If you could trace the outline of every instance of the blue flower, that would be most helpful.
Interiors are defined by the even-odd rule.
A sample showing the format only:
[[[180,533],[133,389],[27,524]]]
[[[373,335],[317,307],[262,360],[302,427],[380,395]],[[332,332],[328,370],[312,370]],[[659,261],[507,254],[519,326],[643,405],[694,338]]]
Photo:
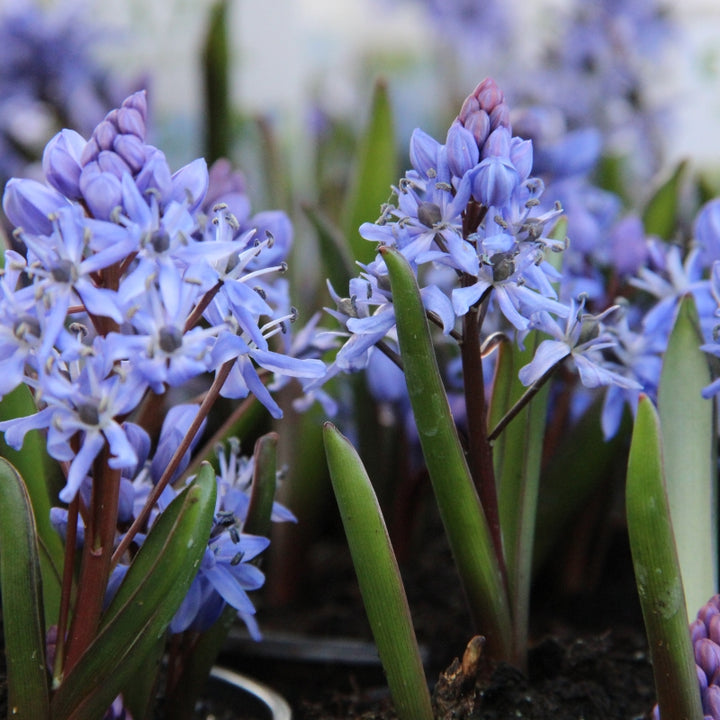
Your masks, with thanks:
[[[97,339],[93,352],[88,354],[78,374],[74,375],[60,367],[53,366],[39,381],[44,408],[33,415],[0,422],[0,431],[4,432],[6,441],[12,447],[19,450],[28,431],[35,429],[47,429],[47,450],[52,458],[70,463],[65,486],[60,493],[60,499],[66,502],[72,500],[101,450],[107,442],[111,454],[109,465],[113,468],[122,468],[135,465],[137,461],[135,451],[124,430],[117,420],[135,408],[142,397],[145,387],[123,373],[121,367],[114,371],[103,353],[101,339]],[[79,451],[70,442],[76,435],[78,439]]]
[[[616,305],[596,316],[584,312],[585,298],[577,302],[573,301],[564,327],[562,327],[546,312],[537,313],[532,319],[532,326],[551,335],[554,339],[543,340],[538,347],[532,361],[519,370],[519,379],[524,385],[529,386],[545,377],[548,372],[567,358],[571,359],[579,373],[582,384],[588,388],[595,388],[602,385],[615,384],[621,387],[640,389],[641,385],[637,381],[622,374],[605,357],[600,351],[616,347],[618,341],[603,327],[602,320],[616,310]]]

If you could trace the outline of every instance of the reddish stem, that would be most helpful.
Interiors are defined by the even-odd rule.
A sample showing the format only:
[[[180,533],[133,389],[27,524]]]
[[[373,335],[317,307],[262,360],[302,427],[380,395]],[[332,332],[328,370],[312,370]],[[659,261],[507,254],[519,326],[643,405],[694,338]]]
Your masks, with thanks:
[[[86,529],[75,609],[68,642],[65,673],[69,672],[95,638],[99,624],[111,566],[111,560],[116,531],[121,471],[110,467],[108,463],[110,453],[107,443],[94,462],[94,478],[88,525]]]
[[[472,477],[485,513],[495,548],[495,552],[503,577],[507,582],[507,573],[503,550],[497,491],[494,470],[492,448],[488,440],[487,425],[487,408],[485,396],[485,387],[481,355],[480,332],[481,318],[484,313],[485,303],[479,307],[472,308],[463,318],[463,340],[460,345],[461,351],[468,432],[468,461]]]

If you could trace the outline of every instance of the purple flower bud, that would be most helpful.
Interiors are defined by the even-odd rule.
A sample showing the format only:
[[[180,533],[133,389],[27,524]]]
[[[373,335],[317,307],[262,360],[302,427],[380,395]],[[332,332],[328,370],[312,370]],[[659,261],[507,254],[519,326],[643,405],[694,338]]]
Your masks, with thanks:
[[[697,619],[690,624],[690,632],[693,645],[700,639],[708,637],[708,630],[705,624],[701,620]]]
[[[15,227],[22,227],[26,232],[43,235],[51,234],[53,228],[49,216],[55,214],[59,209],[68,205],[68,201],[55,190],[34,180],[13,178],[7,182],[3,198],[3,208],[8,218]]]
[[[474,114],[465,124],[466,129],[471,132],[479,148],[483,146],[489,136],[490,130],[490,119],[487,113],[481,111]]]
[[[720,667],[720,647],[711,640],[707,638],[701,638],[694,646],[695,659],[697,664],[703,669],[707,677],[711,678]]]
[[[716,685],[709,685],[703,694],[702,700],[703,710],[705,713],[715,719],[720,718],[720,687]]]
[[[145,90],[141,90],[134,93],[125,99],[122,104],[122,108],[133,109],[139,113],[143,126],[145,126],[147,119],[147,94]],[[140,137],[143,139],[145,138],[144,132]]]
[[[529,177],[532,170],[533,162],[533,145],[531,140],[524,140],[518,137],[511,138],[509,157],[519,174],[520,183]]]
[[[113,174],[102,172],[98,164],[94,162],[88,165],[83,169],[80,179],[80,188],[90,211],[95,218],[108,221],[113,210],[122,204],[122,191],[120,179]]]
[[[86,140],[76,132],[72,130],[65,129],[58,133],[47,145],[43,153],[42,162],[43,169],[47,182],[68,198],[77,199],[81,197],[79,186],[80,173],[82,168],[80,159],[86,144]]]
[[[100,152],[100,148],[95,138],[91,137],[88,141],[83,150],[80,160],[81,165],[85,166],[87,164],[95,160]]]
[[[473,94],[471,94],[464,100],[457,118],[460,122],[464,124],[473,117],[473,116],[481,111],[480,104],[477,97]]]
[[[120,134],[115,139],[113,145],[113,149],[117,154],[128,166],[133,174],[139,172],[146,160],[146,147],[142,140],[131,134]]]
[[[464,102],[457,119],[462,125],[472,133],[479,147],[482,148],[490,131],[502,127],[510,131],[509,109],[504,102],[504,95],[492,79],[487,78],[480,83],[472,94]]]
[[[428,134],[419,129],[415,129],[412,134],[410,141],[410,146],[409,150],[411,163],[414,169],[423,177],[434,176],[438,166],[438,155],[440,144]]]
[[[491,78],[486,78],[474,89],[473,94],[478,100],[480,108],[490,113],[499,105],[504,103],[504,94],[497,85]]]
[[[511,127],[510,122],[510,114],[509,107],[503,103],[496,106],[490,113],[490,125],[493,130],[502,127],[510,130]]]
[[[164,154],[159,150],[153,148],[142,169],[135,179],[138,189],[143,193],[149,191],[158,192],[164,203],[167,200],[172,188],[172,180],[170,170]]]
[[[206,161],[201,158],[186,165],[172,175],[172,186],[171,197],[179,202],[188,201],[190,212],[194,212],[204,201],[209,185],[209,176]]]
[[[461,125],[459,122],[454,122],[448,131],[446,140],[447,160],[448,165],[453,175],[460,178],[477,164],[479,160],[479,151],[478,146],[472,133]]]
[[[124,174],[132,174],[130,168],[119,155],[111,151],[100,151],[96,162],[101,171],[112,174],[121,179]]]
[[[510,154],[511,140],[511,134],[507,128],[500,127],[493,130],[488,137],[481,151],[482,158],[494,156],[500,156],[504,158],[509,158]]]
[[[720,614],[716,615],[712,615],[709,621],[706,625],[708,633],[708,637],[714,642],[720,646]]]
[[[117,117],[117,127],[120,133],[133,135],[142,141],[146,135],[146,128],[144,120],[139,110],[131,107],[121,107],[118,112]]]
[[[96,141],[97,145],[100,150],[109,150],[112,148],[114,140],[118,133],[116,127],[113,123],[106,119],[101,122],[95,129],[93,133],[93,137]]]
[[[717,595],[712,598],[698,611],[697,618],[699,619],[707,625],[709,622],[711,617],[720,613],[720,609],[718,606],[718,601],[720,600],[720,596]]]
[[[519,182],[518,172],[509,160],[503,157],[492,156],[487,158],[480,163],[472,181],[472,195],[479,202],[487,207],[492,206],[500,206],[507,203]]]

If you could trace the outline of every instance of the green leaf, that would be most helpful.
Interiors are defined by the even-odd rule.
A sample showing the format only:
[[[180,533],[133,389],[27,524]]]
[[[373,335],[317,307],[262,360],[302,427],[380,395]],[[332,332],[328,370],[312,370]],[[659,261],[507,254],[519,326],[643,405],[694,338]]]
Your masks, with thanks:
[[[529,602],[536,514],[537,510],[543,444],[545,433],[549,387],[547,382],[504,430],[494,445],[493,454],[499,491],[499,509],[508,578],[514,630],[515,656],[519,658],[526,657],[527,645]],[[517,378],[519,368],[530,362],[542,338],[535,330],[524,341],[525,348],[521,351],[516,345],[504,344],[499,348],[498,366],[496,378],[503,381],[493,385],[493,398],[491,420],[498,421],[494,416],[506,413],[527,390]]]
[[[195,705],[205,685],[211,669],[237,616],[237,610],[228,604],[219,618],[210,629],[198,635],[193,633],[188,648],[181,648],[180,674],[166,701],[166,715],[177,720],[193,717]],[[252,485],[250,503],[242,532],[268,537],[270,533],[272,507],[275,495],[277,471],[277,434],[273,432],[263,436],[256,441],[254,452],[255,468]],[[184,634],[183,643],[187,638],[188,633]]]
[[[202,63],[205,100],[205,134],[206,156],[209,164],[222,157],[228,157],[230,153],[231,132],[229,78],[229,47],[227,25],[227,0],[217,0],[210,11],[209,24],[203,48]]]
[[[658,236],[665,240],[670,240],[677,231],[679,198],[680,188],[687,162],[683,161],[678,164],[669,178],[659,186],[649,201],[643,213],[643,220],[646,234]]]
[[[693,298],[689,296],[682,299],[664,357],[658,393],[658,410],[664,439],[664,463],[668,498],[687,604],[688,614],[692,616],[716,591],[718,579],[717,534],[717,466],[715,452],[715,437],[712,401],[702,397],[701,392],[712,380],[706,355],[700,349],[703,340]]]
[[[271,515],[277,487],[277,451],[278,435],[274,431],[259,438],[256,442],[253,455],[255,461],[255,465],[248,509],[246,518],[242,532],[269,537],[271,529]]]
[[[215,473],[210,465],[203,464],[193,482],[179,494],[158,518],[128,570],[125,578],[102,619],[97,637],[57,689],[51,705],[53,720],[78,719],[100,717],[125,685],[137,666],[142,663],[163,635],[191,585],[204,554],[212,525],[217,491]]]
[[[36,525],[41,573],[43,580],[43,602],[45,622],[48,627],[57,621],[59,610],[62,570],[64,562],[64,554],[62,540],[50,522],[51,492],[59,489],[51,486],[49,479],[50,460],[43,437],[39,431],[32,431],[26,434],[22,449],[17,451],[10,447],[0,437],[0,456],[7,459],[17,470],[24,481],[32,506]],[[37,409],[28,386],[21,385],[4,396],[0,405],[0,421],[34,414]]]
[[[335,290],[342,295],[346,291],[349,280],[356,274],[357,268],[351,256],[347,241],[341,230],[316,206],[304,205],[303,210],[317,233],[323,270],[323,276],[327,277]]]
[[[424,456],[445,530],[479,631],[486,637],[488,651],[495,659],[510,659],[512,654],[510,612],[501,572],[495,554],[489,527],[475,488],[458,436],[438,367],[423,306],[415,277],[407,261],[396,249],[381,248],[388,269],[396,316],[399,343],[410,400]]]
[[[332,482],[349,545],[366,611],[393,698],[398,716],[401,720],[432,720],[433,716],[431,702],[405,593],[395,557],[376,496],[360,459],[351,444],[329,422],[324,427],[325,449]]]
[[[702,720],[703,714],[681,578],[664,484],[662,437],[658,416],[650,400],[645,396],[640,397],[632,438],[627,471],[626,504],[628,531],[637,586],[647,634],[660,712],[663,718]]]
[[[36,543],[36,529],[31,502],[22,478],[8,461],[0,457],[0,586],[2,593],[2,609],[4,628],[4,648],[7,667],[8,691],[8,717],[30,720],[44,720],[49,717],[48,675],[45,664],[45,636],[43,624],[42,593],[38,551]]]
[[[343,217],[343,226],[353,257],[360,262],[369,263],[375,258],[376,246],[359,235],[358,230],[362,222],[374,222],[380,214],[382,204],[387,202],[391,192],[391,187],[397,180],[396,158],[397,154],[392,110],[385,81],[379,80],[375,86],[370,113],[370,120],[357,149],[354,172],[346,200]]]

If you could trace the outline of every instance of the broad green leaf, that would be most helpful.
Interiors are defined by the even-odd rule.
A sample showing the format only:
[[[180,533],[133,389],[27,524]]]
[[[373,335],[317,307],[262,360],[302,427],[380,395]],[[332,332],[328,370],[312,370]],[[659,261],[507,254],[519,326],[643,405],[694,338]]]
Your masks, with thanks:
[[[703,720],[703,714],[681,578],[664,482],[662,436],[658,415],[650,400],[642,395],[637,410],[628,463],[626,494],[626,508],[629,537],[636,580],[649,646],[660,713],[663,718],[683,718],[689,720]]]
[[[0,457],[0,582],[4,631],[4,649],[7,667],[8,693],[8,716],[28,720],[44,720],[49,717],[48,675],[45,663],[45,636],[43,624],[42,595],[38,549],[36,543],[36,529],[31,502],[22,478],[8,461]]]
[[[366,611],[385,672],[398,716],[402,720],[433,720],[433,711],[407,601],[399,570],[379,505],[370,481],[359,457],[350,443],[329,422],[324,425],[325,449],[332,482],[346,534]]]
[[[703,342],[693,298],[689,296],[682,300],[664,357],[658,394],[658,408],[664,441],[664,459],[668,498],[689,615],[691,616],[717,592],[718,573],[717,538],[717,470],[712,400],[702,398],[701,392],[712,380],[706,355],[699,348]]]
[[[45,621],[48,627],[57,622],[60,598],[61,577],[64,560],[63,544],[60,537],[50,522],[50,508],[59,489],[51,480],[49,469],[51,465],[43,437],[39,431],[32,431],[26,434],[22,449],[18,451],[10,448],[0,436],[0,456],[7,459],[17,470],[24,482],[32,505],[36,525],[41,572],[43,580],[43,602]],[[28,386],[21,385],[4,396],[0,405],[0,421],[34,414],[37,410]]]
[[[144,661],[164,633],[192,583],[204,554],[212,525],[217,491],[215,473],[210,464],[203,464],[191,485],[181,492],[158,518],[133,561],[124,580],[103,616],[97,638],[62,682],[51,701],[52,720],[78,720],[100,717],[133,674],[135,668]]]
[[[354,171],[345,205],[343,219],[343,227],[353,257],[360,262],[369,263],[375,258],[376,246],[359,235],[358,229],[363,222],[374,222],[380,214],[382,204],[387,202],[391,194],[391,187],[397,180],[396,158],[397,154],[392,110],[385,81],[378,81],[375,86],[370,112],[369,123],[357,147]]]
[[[478,497],[453,420],[437,363],[423,306],[415,277],[407,261],[397,250],[383,247],[382,252],[388,269],[396,316],[399,343],[410,400],[424,456],[445,530],[479,630],[486,637],[488,652],[496,659],[511,659],[511,627],[509,605],[486,517]]]
[[[527,641],[530,586],[532,575],[533,548],[543,445],[545,430],[549,384],[547,382],[503,431],[494,446],[493,456],[496,463],[500,520],[507,569],[514,630],[515,657],[524,658],[527,647]],[[519,368],[530,362],[541,339],[536,331],[524,339],[525,350],[520,350],[516,345],[504,344],[499,349],[498,372],[503,381],[493,387],[492,419],[501,409],[506,413],[527,390],[517,378]],[[502,397],[495,398],[496,390]]]
[[[687,162],[682,160],[677,166],[669,178],[659,186],[649,201],[643,213],[643,220],[646,234],[658,236],[666,240],[671,240],[677,229],[677,220],[680,188]]]

